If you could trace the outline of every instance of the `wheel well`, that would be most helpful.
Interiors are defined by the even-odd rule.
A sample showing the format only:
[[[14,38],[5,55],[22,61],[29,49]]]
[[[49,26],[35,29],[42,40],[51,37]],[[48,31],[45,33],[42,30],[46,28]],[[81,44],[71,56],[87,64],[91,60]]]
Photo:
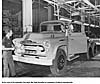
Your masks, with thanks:
[[[89,54],[90,59],[92,56],[93,58],[92,48],[90,47],[88,52]]]
[[[57,50],[60,49],[64,50],[64,51],[67,56],[67,47],[65,46],[59,46]]]
[[[56,45],[56,47],[53,54],[54,55],[53,62],[55,60],[57,51],[59,49],[65,50],[64,51],[67,57],[67,46],[66,45],[62,45],[57,47]]]

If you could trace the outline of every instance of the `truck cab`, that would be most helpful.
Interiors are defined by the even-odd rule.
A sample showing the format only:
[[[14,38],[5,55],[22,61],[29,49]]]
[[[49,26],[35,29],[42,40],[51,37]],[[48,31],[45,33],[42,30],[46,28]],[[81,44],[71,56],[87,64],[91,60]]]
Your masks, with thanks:
[[[13,40],[13,42],[15,45],[15,52],[14,50],[15,55],[13,55],[13,59],[16,61],[24,62],[25,63],[41,65],[50,66],[50,68],[51,72],[55,75],[60,75],[64,74],[65,71],[67,66],[67,61],[70,61],[75,59],[81,56],[81,54],[86,53],[87,53],[87,38],[85,34],[84,30],[82,26],[82,23],[77,21],[72,22],[68,21],[58,20],[55,20],[51,21],[46,21],[41,23],[40,25],[39,32],[37,33],[28,33],[23,36],[23,38],[17,38]]]

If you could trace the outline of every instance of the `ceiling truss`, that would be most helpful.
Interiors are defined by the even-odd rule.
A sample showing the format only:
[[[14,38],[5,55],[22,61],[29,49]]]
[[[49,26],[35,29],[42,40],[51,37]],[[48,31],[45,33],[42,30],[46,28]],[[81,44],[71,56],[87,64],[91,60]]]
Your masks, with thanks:
[[[53,14],[59,17],[60,16],[59,13],[60,8],[63,8],[71,14],[69,15],[74,15],[81,14],[82,11],[84,11],[84,15],[86,16],[90,16],[90,18],[93,18],[94,17],[100,20],[100,5],[95,5],[97,4],[93,5],[92,2],[91,4],[89,0],[43,0],[46,2],[52,5],[53,7],[54,5],[54,13],[56,14]],[[10,1],[15,2],[16,3],[20,3],[14,0],[7,0]],[[17,0],[20,1],[22,0]],[[34,3],[34,0],[33,1]]]
[[[69,15],[73,15],[72,13],[76,13],[78,14],[74,14],[75,15],[79,14],[76,12],[79,12],[80,15],[82,11],[84,11],[84,15],[87,17],[88,15],[91,19],[95,19],[94,18],[99,20],[100,23],[100,5],[93,5],[93,4],[88,1],[90,0],[43,0],[47,2],[48,2],[48,3],[53,5],[54,7],[55,5],[60,7],[57,8],[63,8],[71,14]],[[58,15],[59,17],[59,14],[56,13],[55,15],[57,16]],[[59,11],[55,10],[55,11],[59,13]]]

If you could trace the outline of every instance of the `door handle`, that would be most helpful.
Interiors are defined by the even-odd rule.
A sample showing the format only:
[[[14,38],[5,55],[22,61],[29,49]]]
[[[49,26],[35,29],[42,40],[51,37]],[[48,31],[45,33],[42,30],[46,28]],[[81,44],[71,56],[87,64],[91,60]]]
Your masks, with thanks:
[[[73,40],[75,39],[70,39]]]
[[[58,40],[61,41],[65,41],[65,39],[60,39],[62,40]]]

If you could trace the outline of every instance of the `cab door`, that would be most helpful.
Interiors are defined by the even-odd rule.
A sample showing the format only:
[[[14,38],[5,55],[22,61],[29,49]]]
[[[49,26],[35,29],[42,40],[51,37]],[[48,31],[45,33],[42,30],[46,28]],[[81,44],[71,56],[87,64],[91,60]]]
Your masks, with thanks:
[[[68,52],[69,56],[74,56],[72,55],[77,54],[87,52],[87,40],[86,36],[84,32],[82,32],[82,31],[81,27],[82,29],[81,24],[77,24],[73,23],[70,27],[69,25],[70,29],[70,32],[68,38]]]

